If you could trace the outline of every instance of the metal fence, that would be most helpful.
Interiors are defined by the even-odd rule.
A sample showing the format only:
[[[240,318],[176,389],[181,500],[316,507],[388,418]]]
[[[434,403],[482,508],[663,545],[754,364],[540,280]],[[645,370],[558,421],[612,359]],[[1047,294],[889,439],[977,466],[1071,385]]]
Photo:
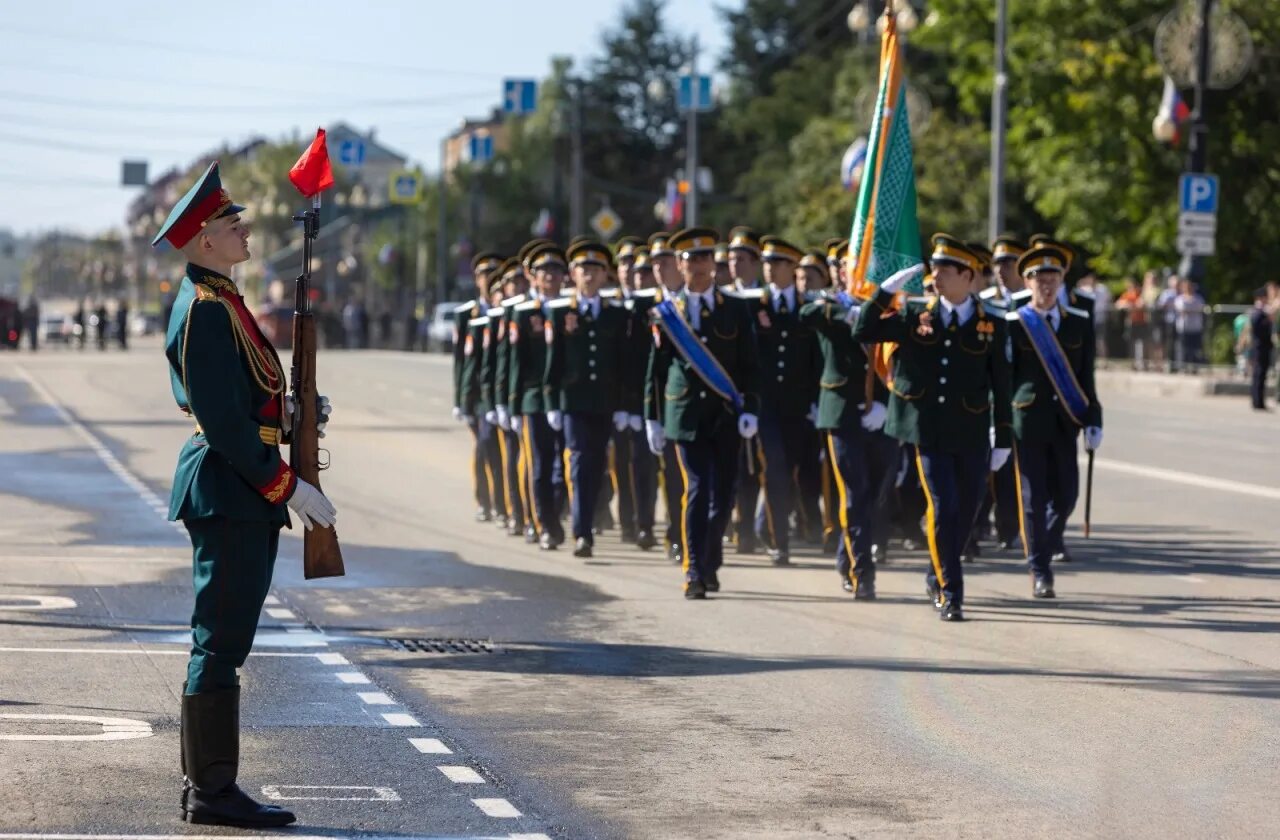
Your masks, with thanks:
[[[1103,367],[1131,367],[1137,370],[1196,373],[1208,368],[1227,376],[1246,376],[1250,357],[1247,330],[1249,306],[1232,304],[1204,306],[1199,318],[1178,318],[1175,312],[1149,308],[1107,309],[1096,321],[1098,364]]]

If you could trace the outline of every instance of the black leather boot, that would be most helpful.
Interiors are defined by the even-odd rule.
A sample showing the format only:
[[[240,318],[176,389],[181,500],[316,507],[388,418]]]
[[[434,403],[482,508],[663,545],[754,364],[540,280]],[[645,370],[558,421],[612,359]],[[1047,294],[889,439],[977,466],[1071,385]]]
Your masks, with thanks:
[[[181,758],[185,775],[182,799],[183,819],[195,824],[222,825],[252,828],[285,826],[297,820],[294,814],[281,808],[256,802],[236,785],[239,756],[239,687],[191,695],[182,695]]]

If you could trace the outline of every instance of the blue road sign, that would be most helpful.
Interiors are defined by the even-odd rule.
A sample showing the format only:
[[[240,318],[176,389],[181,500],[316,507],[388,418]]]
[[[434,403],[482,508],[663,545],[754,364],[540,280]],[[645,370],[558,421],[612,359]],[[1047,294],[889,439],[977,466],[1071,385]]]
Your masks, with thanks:
[[[503,79],[503,109],[506,114],[520,115],[532,113],[536,110],[537,102],[537,81],[532,79]]]
[[[694,76],[687,74],[679,77],[678,82],[677,101],[679,110],[686,111],[693,109],[699,111],[707,111],[712,108],[711,79],[710,75],[702,75]]]
[[[363,140],[355,139],[340,141],[338,148],[338,161],[349,167],[358,167],[364,164],[365,158],[365,144]]]
[[[1215,175],[1196,173],[1185,173],[1179,178],[1180,212],[1216,214],[1218,208],[1219,192],[1219,178]]]
[[[472,163],[485,163],[493,158],[493,136],[487,133],[476,133],[469,136],[469,157]]]

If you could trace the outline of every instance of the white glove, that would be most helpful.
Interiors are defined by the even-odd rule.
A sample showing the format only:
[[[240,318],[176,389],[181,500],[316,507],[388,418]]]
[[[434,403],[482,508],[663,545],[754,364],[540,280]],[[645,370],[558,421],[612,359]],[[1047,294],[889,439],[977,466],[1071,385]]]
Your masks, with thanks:
[[[1000,470],[1007,462],[1011,454],[1011,448],[992,448],[990,456],[990,471],[994,473]]]
[[[510,430],[510,418],[506,406],[499,406],[495,409],[497,425],[506,430]]]
[[[738,417],[738,431],[741,437],[745,439],[749,439],[755,436],[758,431],[758,419],[756,415],[749,413],[744,413]]]
[[[1089,426],[1084,429],[1085,449],[1090,452],[1099,449],[1103,440],[1103,431],[1101,427],[1095,426]]]
[[[319,438],[325,437],[325,429],[332,411],[331,402],[327,396],[319,396],[317,403],[317,429]],[[284,407],[281,422],[282,431],[287,435],[292,432],[293,417],[296,409],[296,405],[292,394],[285,394],[284,399]]]
[[[903,288],[908,281],[920,276],[924,273],[924,264],[917,264],[901,270],[892,275],[880,285],[880,290],[890,294],[895,294]]]
[[[875,432],[880,430],[885,424],[887,417],[887,408],[882,402],[872,402],[870,409],[861,417],[860,422],[863,429],[869,432]]]
[[[299,519],[307,530],[311,530],[313,526],[328,527],[332,526],[336,520],[336,509],[317,487],[297,478],[294,492],[287,501],[287,505]]]
[[[518,434],[521,432],[522,424],[522,417],[519,415],[512,415],[510,418],[510,425],[511,431]]]
[[[630,415],[628,421],[630,426],[633,431],[641,431],[644,427],[644,422],[641,415]]]
[[[806,420],[812,425],[816,425],[818,413],[818,405],[812,402],[806,415]]]
[[[856,324],[859,318],[861,310],[861,305],[854,305],[849,308],[844,318],[845,322],[851,326]]]
[[[546,416],[548,424],[554,431],[558,432],[562,431],[563,425],[563,416],[561,411],[557,410],[551,410],[546,412]]]
[[[629,421],[629,416],[627,412],[623,411],[615,411],[612,415],[612,419],[615,429],[620,432],[627,428]]]
[[[491,425],[496,425],[497,421],[497,415],[495,410],[491,409],[484,413],[483,418],[485,421]]]
[[[465,420],[466,416],[459,406],[454,406],[452,409],[452,416],[455,421],[461,422]]]
[[[659,421],[651,420],[646,420],[645,425],[646,437],[650,451],[655,455],[660,455],[663,451],[665,443],[665,434],[663,426]]]

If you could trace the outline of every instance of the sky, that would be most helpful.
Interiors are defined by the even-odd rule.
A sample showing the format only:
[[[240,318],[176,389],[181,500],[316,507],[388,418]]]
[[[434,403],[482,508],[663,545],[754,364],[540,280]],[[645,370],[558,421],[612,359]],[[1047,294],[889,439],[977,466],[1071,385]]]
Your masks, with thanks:
[[[252,0],[194,4],[155,0],[47,0],[5,4],[0,23],[0,227],[31,234],[54,229],[91,233],[119,226],[137,189],[119,186],[122,159],[147,159],[152,177],[222,145],[261,135],[277,139],[342,120],[361,130],[377,128],[377,139],[430,171],[437,167],[439,141],[469,117],[483,117],[500,103],[503,77],[544,77],[553,55],[570,55],[580,65],[598,52],[601,33],[618,19],[624,0]],[[700,36],[708,71],[724,46],[723,27],[711,0],[668,0],[668,23]]]

